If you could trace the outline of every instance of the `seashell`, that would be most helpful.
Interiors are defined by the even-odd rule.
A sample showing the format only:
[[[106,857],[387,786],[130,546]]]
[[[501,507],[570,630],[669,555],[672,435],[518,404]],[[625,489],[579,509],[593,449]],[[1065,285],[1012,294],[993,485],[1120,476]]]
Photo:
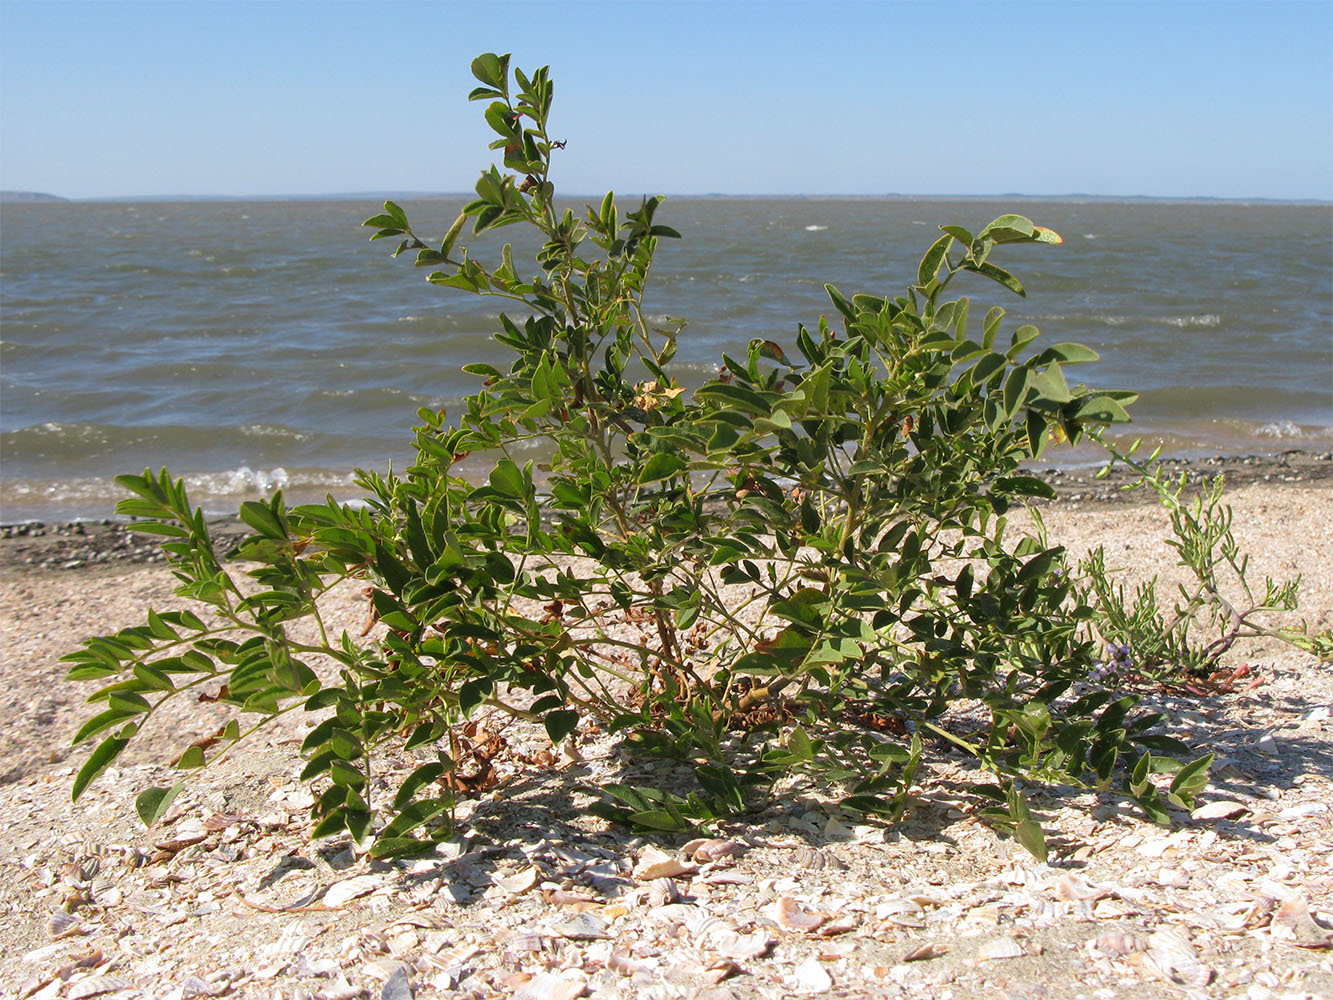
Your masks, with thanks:
[[[829,915],[815,912],[793,898],[784,896],[774,903],[772,909],[772,917],[777,924],[786,929],[808,933],[816,930],[830,919]]]
[[[536,886],[539,875],[538,869],[535,865],[513,875],[495,877],[491,878],[494,884],[510,894],[518,894],[526,892]]]
[[[134,986],[131,981],[125,978],[117,976],[94,976],[73,984],[65,995],[70,1000],[81,1000],[107,993],[130,989]]]
[[[810,994],[823,993],[831,989],[833,984],[832,978],[817,959],[812,957],[803,962],[795,971],[796,985],[798,992]]]
[[[416,930],[404,929],[389,936],[386,942],[390,956],[402,956],[416,948],[420,942]]]
[[[1293,944],[1301,947],[1322,948],[1333,945],[1333,938],[1315,922],[1310,913],[1306,899],[1300,895],[1295,895],[1281,904],[1272,916],[1270,926],[1274,937],[1285,938]]]
[[[1167,979],[1188,988],[1200,988],[1209,984],[1214,974],[1212,969],[1197,961],[1193,945],[1177,930],[1168,929],[1154,932],[1147,941],[1147,955]]]
[[[1063,900],[1076,901],[1099,899],[1112,894],[1110,891],[1092,885],[1077,874],[1065,873],[1059,879],[1057,885],[1057,897]]]
[[[368,894],[383,884],[383,877],[372,875],[361,875],[332,884],[320,901],[323,905],[333,908],[340,908],[355,899]]]
[[[1158,872],[1155,881],[1160,886],[1170,888],[1184,888],[1189,885],[1190,877],[1188,873],[1180,869],[1164,869]]]
[[[670,878],[697,872],[697,865],[681,862],[658,849],[650,846],[645,848],[632,872],[633,876],[640,881],[650,881],[664,877]]]
[[[751,885],[755,882],[754,877],[730,870],[714,870],[705,875],[700,875],[696,880],[705,885]]]
[[[702,864],[712,863],[726,857],[738,855],[743,851],[743,845],[738,841],[731,839],[710,839],[701,841],[694,841],[686,845],[687,849],[693,845],[693,850],[683,850],[685,856],[691,858],[695,863]]]
[[[571,940],[595,940],[612,937],[608,932],[608,924],[599,916],[590,912],[582,912],[568,920],[560,922],[552,927],[553,932],[559,936]]]
[[[682,897],[679,889],[672,879],[663,877],[653,880],[647,889],[647,901],[650,906],[656,907],[680,902]]]
[[[1218,800],[1199,806],[1190,812],[1191,819],[1198,820],[1227,819],[1238,817],[1250,811],[1243,803],[1230,800]]]
[[[82,933],[83,929],[77,917],[61,909],[53,909],[49,917],[46,926],[49,936],[54,939],[59,939]]]
[[[919,945],[908,951],[901,961],[905,962],[921,961],[937,958],[947,953],[947,948],[928,942]]]
[[[572,1000],[585,994],[587,987],[586,975],[579,970],[570,970],[566,973],[570,979],[547,972],[540,972],[525,983],[513,995],[513,1000]]]
[[[404,963],[396,959],[378,959],[365,962],[362,970],[370,977],[382,982],[387,982],[400,970],[406,969]]]
[[[267,957],[276,957],[291,956],[302,952],[312,938],[305,921],[297,919],[289,922],[278,935],[276,939],[262,946],[259,950],[259,955]]]
[[[734,961],[729,958],[720,958],[706,967],[704,971],[703,978],[711,985],[717,985],[729,978],[743,972],[740,966]]]
[[[746,934],[741,934],[735,931],[719,932],[714,935],[714,946],[720,954],[737,961],[745,961],[766,955],[776,945],[776,940],[765,931],[756,930]]]
[[[607,961],[607,968],[622,975],[631,976],[640,973],[650,973],[657,968],[658,962],[656,958],[642,959],[634,958],[627,950],[621,949],[612,952]]]
[[[836,818],[830,818],[824,826],[823,831],[825,838],[830,841],[852,841],[856,835],[854,830]]]
[[[522,931],[511,935],[508,941],[509,946],[516,952],[531,952],[554,951],[558,949],[558,942],[552,938],[535,932],[527,931]]]
[[[1141,952],[1146,950],[1146,945],[1141,939],[1134,935],[1120,931],[1111,931],[1099,935],[1093,943],[1097,949],[1108,954],[1122,956],[1135,952]]]
[[[694,940],[701,945],[706,943],[709,938],[727,933],[735,933],[736,929],[726,922],[701,909],[688,915],[683,923]]]
[[[652,908],[648,912],[648,916],[658,922],[674,924],[682,924],[689,919],[697,908],[683,903],[674,903]]]
[[[208,836],[205,832],[190,834],[181,834],[174,838],[160,842],[155,845],[158,850],[170,853],[176,853],[185,848],[201,842]]]
[[[981,961],[1010,959],[1022,956],[1026,953],[1022,945],[1011,937],[1003,936],[988,939],[979,946],[976,957]]]
[[[811,847],[802,847],[797,850],[796,855],[797,864],[801,867],[813,870],[846,870],[848,866],[840,858],[830,852]]]

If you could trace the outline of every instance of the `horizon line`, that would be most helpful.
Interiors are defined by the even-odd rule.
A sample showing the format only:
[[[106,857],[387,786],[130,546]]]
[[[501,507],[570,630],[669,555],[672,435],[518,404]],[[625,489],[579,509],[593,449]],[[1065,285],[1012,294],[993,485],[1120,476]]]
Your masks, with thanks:
[[[1113,194],[1074,192],[1055,194],[1035,194],[1019,192],[978,193],[907,193],[901,192],[851,193],[797,192],[767,193],[694,192],[666,192],[661,197],[682,199],[803,200],[1000,201],[1005,200],[1047,201],[1190,202],[1270,203],[1324,205],[1333,204],[1333,198],[1312,196],[1285,197],[1256,195],[1252,196]],[[436,200],[459,200],[475,198],[475,192],[386,189],[312,193],[250,194],[159,194],[103,195],[67,197],[39,191],[0,189],[0,203],[70,203],[324,201],[409,198]],[[602,193],[574,192],[556,196],[565,199],[602,198]]]

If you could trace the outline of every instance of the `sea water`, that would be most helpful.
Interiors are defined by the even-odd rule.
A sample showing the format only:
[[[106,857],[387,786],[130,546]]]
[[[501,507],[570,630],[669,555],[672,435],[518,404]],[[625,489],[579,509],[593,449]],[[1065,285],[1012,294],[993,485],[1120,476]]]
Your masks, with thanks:
[[[121,493],[112,477],[162,466],[188,477],[193,498],[211,511],[235,510],[236,501],[284,488],[288,497],[354,496],[350,470],[406,465],[417,407],[449,410],[477,385],[460,367],[471,360],[505,364],[505,351],[492,340],[504,302],[428,285],[407,259],[389,260],[390,240],[370,244],[360,222],[380,207],[369,200],[8,204],[0,217],[0,521],[106,516]],[[917,260],[947,222],[976,229],[999,214],[1015,210],[1063,234],[1064,245],[1000,247],[993,258],[1018,276],[1028,291],[1024,299],[981,279],[955,282],[979,318],[991,304],[1008,308],[1012,324],[1036,322],[1046,343],[1077,340],[1099,351],[1102,361],[1070,370],[1071,381],[1140,391],[1132,432],[1176,455],[1267,453],[1333,447],[1333,207],[1327,204],[1013,199],[945,200],[813,198],[671,198],[657,216],[685,238],[661,241],[645,306],[652,322],[686,321],[675,366],[682,382],[695,385],[756,336],[791,344],[798,324],[834,316],[823,283],[850,293],[897,294],[915,277]],[[415,227],[441,233],[457,214],[461,199],[404,199]],[[502,240],[486,238],[475,250],[484,261]],[[523,252],[522,234],[501,232]]]

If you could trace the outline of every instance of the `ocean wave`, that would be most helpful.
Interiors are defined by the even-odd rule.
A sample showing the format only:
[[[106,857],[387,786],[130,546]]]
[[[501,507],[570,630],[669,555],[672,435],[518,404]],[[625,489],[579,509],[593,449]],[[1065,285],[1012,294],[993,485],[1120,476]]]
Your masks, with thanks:
[[[1262,438],[1287,439],[1301,439],[1306,437],[1306,432],[1298,425],[1291,421],[1279,421],[1263,424],[1255,429],[1256,436]]]
[[[806,225],[803,229],[808,232],[824,231],[828,229],[827,226],[811,224],[813,225]]]
[[[243,465],[239,467],[182,476],[192,503],[211,515],[234,513],[240,502],[248,499],[269,498],[281,489],[288,503],[317,502],[330,493],[340,500],[352,500],[357,496],[352,472],[323,469],[253,468]],[[79,477],[60,480],[0,480],[0,519],[5,523],[16,523],[28,520],[70,520],[111,517],[116,503],[128,496],[127,491],[108,477]]]
[[[262,424],[242,425],[239,430],[243,436],[254,438],[266,438],[300,442],[310,440],[311,435],[282,425]]]
[[[1071,323],[1100,324],[1113,327],[1138,326],[1165,326],[1183,329],[1207,329],[1220,327],[1224,318],[1216,313],[1188,314],[1182,316],[1109,314],[1090,312],[1078,313],[1065,313],[1043,314],[1032,317],[1037,321],[1048,323]]]

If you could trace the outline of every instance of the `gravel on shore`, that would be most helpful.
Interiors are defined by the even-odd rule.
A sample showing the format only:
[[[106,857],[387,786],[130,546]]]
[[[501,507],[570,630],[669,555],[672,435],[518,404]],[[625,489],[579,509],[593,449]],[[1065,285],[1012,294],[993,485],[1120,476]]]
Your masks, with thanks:
[[[0,524],[0,570],[70,571],[98,565],[163,563],[158,538],[130,530],[128,520],[107,518],[102,520],[52,524],[37,522]],[[1164,469],[1173,480],[1184,474],[1191,488],[1222,473],[1229,490],[1260,482],[1280,485],[1333,485],[1333,452],[1317,453],[1292,450],[1275,455],[1217,456],[1200,459],[1170,459],[1163,462]],[[1131,470],[1116,465],[1105,478],[1098,478],[1096,468],[1043,467],[1032,471],[1053,486],[1057,493],[1056,505],[1085,503],[1137,505],[1156,502],[1155,497],[1143,490],[1126,489],[1136,480]],[[208,522],[220,551],[231,551],[250,531],[236,516],[221,516]]]

